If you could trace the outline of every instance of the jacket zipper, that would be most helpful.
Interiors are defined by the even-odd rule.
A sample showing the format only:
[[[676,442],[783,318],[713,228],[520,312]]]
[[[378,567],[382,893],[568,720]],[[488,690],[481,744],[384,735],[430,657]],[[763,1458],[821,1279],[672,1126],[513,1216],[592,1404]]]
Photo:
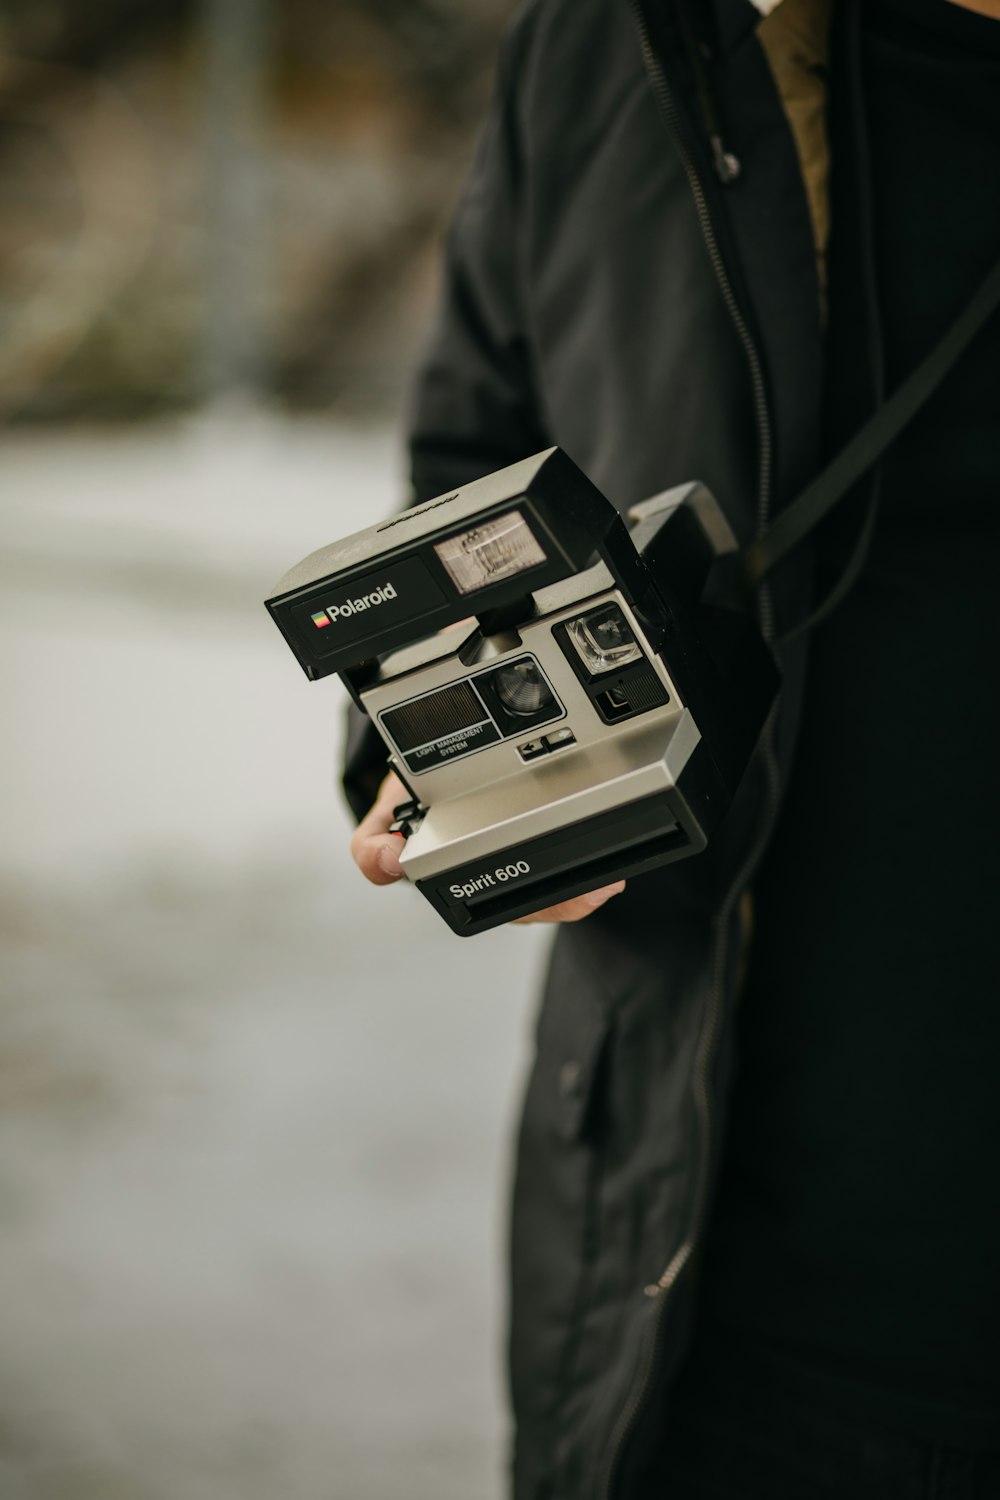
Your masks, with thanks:
[[[779,778],[774,739],[774,709],[762,733],[759,752],[765,775],[765,795],[758,835],[728,890],[713,924],[712,986],[698,1043],[693,1080],[693,1099],[699,1123],[697,1177],[689,1231],[657,1282],[645,1287],[645,1295],[659,1299],[644,1365],[614,1429],[609,1456],[597,1489],[603,1500],[611,1500],[619,1459],[644,1405],[655,1370],[661,1330],[672,1293],[699,1240],[706,1203],[712,1124],[708,1077],[717,1042],[728,954],[728,929],[733,910],[764,849],[776,809]],[[721,293],[746,356],[751,381],[759,445],[755,529],[759,537],[768,523],[771,497],[772,457],[771,424],[760,356],[735,295],[717,242],[703,186],[685,139],[680,114],[651,39],[641,0],[628,0],[638,29],[644,63],[661,113],[688,178],[704,243]],[[764,638],[771,644],[774,637],[774,610],[770,590],[765,583],[758,592],[758,618]]]

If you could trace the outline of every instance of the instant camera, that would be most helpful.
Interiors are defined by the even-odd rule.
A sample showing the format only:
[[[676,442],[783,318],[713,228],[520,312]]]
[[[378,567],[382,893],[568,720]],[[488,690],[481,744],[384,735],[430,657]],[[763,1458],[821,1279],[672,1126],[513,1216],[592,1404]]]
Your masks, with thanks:
[[[629,513],[631,528],[563,452],[550,449],[310,554],[284,577],[266,606],[310,680],[338,673],[356,704],[370,716],[411,799],[396,810],[403,871],[457,934],[471,935],[623,877],[634,877],[702,850],[731,802],[772,702],[778,681],[773,661],[751,617],[702,602],[709,570],[737,544],[721,510],[702,484],[688,483],[640,504]]]

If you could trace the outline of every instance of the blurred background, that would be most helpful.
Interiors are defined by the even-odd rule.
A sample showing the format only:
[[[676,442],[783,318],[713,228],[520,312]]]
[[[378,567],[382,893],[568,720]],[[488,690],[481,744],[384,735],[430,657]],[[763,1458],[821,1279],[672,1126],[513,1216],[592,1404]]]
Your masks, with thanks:
[[[0,874],[0,1500],[498,1500],[504,1488],[503,1233],[510,1146],[543,938],[513,929],[461,944],[409,890],[372,891],[354,877],[334,775],[343,699],[335,683],[308,685],[260,605],[276,578],[304,552],[397,508],[405,493],[400,414],[435,296],[440,239],[484,109],[506,0],[7,0],[0,9],[0,626],[4,697]]]

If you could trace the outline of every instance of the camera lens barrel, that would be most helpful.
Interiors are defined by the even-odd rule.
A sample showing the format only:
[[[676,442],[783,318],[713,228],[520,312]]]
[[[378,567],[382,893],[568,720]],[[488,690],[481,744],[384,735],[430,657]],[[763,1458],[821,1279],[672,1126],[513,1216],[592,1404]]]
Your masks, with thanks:
[[[498,698],[508,713],[521,717],[533,717],[554,703],[553,695],[533,660],[515,662],[499,668],[492,675],[492,683]]]

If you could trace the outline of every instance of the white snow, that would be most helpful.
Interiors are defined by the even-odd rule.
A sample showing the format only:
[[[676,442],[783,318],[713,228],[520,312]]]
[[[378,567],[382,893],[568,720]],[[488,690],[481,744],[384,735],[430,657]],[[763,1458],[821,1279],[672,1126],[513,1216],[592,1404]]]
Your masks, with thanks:
[[[483,1500],[501,1496],[505,1433],[502,1375],[504,1217],[510,1136],[528,1043],[542,933],[511,929],[462,943],[411,890],[367,888],[347,857],[348,820],[333,785],[342,698],[336,683],[308,684],[261,606],[272,583],[304,553],[395,508],[403,493],[395,435],[237,412],[171,428],[6,435],[0,448],[0,638],[5,730],[0,757],[3,1000],[0,1033],[0,1495],[9,1500]]]

